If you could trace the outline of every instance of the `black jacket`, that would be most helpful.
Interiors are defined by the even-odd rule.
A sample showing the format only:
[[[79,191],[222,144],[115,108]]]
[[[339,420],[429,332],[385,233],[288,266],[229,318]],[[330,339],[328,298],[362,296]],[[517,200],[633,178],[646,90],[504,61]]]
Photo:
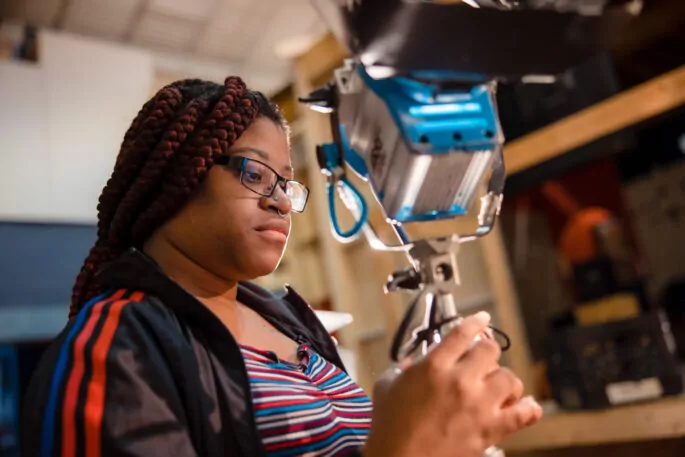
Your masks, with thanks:
[[[103,269],[99,277],[112,290],[88,304],[65,328],[46,352],[34,374],[25,399],[21,424],[22,456],[29,457],[115,457],[199,456],[216,457],[261,457],[266,455],[255,422],[248,378],[240,348],[230,333],[213,313],[164,274],[154,262],[139,251],[131,250]],[[308,340],[316,352],[344,370],[334,342],[313,311],[295,291],[288,287],[282,299],[255,285],[246,283],[239,286],[238,299],[258,312],[275,327],[291,338]]]

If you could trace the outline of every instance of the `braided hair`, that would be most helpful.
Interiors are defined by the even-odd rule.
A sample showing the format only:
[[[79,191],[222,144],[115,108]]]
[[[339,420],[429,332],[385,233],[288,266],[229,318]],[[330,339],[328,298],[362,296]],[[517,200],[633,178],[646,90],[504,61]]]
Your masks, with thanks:
[[[69,317],[75,316],[84,304],[104,291],[95,277],[103,266],[131,247],[140,248],[150,235],[167,221],[182,207],[206,176],[217,156],[225,155],[228,149],[258,116],[268,118],[287,131],[287,125],[278,108],[261,93],[249,90],[239,77],[228,77],[223,85],[196,79],[180,80],[164,87],[144,105],[125,134],[112,174],[99,198],[98,211],[97,240],[87,256],[73,288]]]

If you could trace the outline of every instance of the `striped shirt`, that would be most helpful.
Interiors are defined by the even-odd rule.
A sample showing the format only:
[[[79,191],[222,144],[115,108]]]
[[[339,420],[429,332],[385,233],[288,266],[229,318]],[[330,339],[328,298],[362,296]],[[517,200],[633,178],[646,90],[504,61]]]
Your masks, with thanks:
[[[371,421],[371,401],[363,391],[346,373],[317,354],[305,343],[301,343],[298,349],[299,363],[279,360],[275,354],[243,345],[241,348],[248,372],[258,428],[268,454],[273,457],[306,456],[341,456],[363,445],[368,434]]]

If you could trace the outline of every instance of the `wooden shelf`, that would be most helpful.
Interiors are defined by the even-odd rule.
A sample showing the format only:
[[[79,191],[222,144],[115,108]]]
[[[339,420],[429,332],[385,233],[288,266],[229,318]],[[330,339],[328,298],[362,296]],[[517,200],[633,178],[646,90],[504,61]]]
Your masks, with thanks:
[[[553,412],[548,414],[536,425],[513,436],[500,445],[506,452],[518,452],[606,444],[677,438],[685,436],[685,396],[678,396],[651,402],[613,408],[608,410],[587,412]]]
[[[505,145],[504,153],[507,171],[510,175],[534,166],[603,137],[664,113],[685,104],[685,65],[669,72],[562,119]]]

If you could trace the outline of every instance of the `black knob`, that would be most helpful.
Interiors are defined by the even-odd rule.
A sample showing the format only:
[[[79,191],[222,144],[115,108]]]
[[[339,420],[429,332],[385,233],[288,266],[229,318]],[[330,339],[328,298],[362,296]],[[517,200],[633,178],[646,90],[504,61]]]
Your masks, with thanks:
[[[422,283],[420,274],[413,269],[408,269],[393,273],[386,284],[386,291],[405,290],[418,290]]]

